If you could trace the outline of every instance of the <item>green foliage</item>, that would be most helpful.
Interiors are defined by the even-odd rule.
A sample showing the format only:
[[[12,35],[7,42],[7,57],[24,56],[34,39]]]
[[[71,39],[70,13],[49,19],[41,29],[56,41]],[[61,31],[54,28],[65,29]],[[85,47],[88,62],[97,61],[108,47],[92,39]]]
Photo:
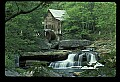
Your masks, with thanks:
[[[7,69],[11,69],[15,67],[14,57],[14,53],[8,52],[6,52],[5,55],[5,66]]]
[[[57,73],[55,73],[55,72],[51,70],[52,69],[47,67],[41,66],[39,67],[37,67],[33,70],[35,71],[33,75],[33,77],[59,77],[61,76]]]
[[[31,66],[28,70],[27,68],[27,71],[33,71],[34,73],[33,72],[33,77],[55,77],[52,75],[53,73],[51,69],[51,67],[50,69],[47,65],[48,62],[42,61],[44,62],[40,61],[41,62],[37,61],[35,62],[31,62]]]
[[[37,8],[36,12],[34,12],[27,14],[23,15],[19,15],[9,21],[5,23],[5,53],[6,51],[5,56],[5,66],[8,68],[12,68],[14,64],[15,54],[19,54],[19,55],[23,53],[23,52],[30,51],[40,51],[39,45],[40,43],[39,44],[40,39],[43,39],[43,26],[42,24],[45,11],[46,13],[46,8],[42,9],[42,8],[38,9]],[[28,1],[23,2],[25,1],[20,2],[14,1],[7,1],[5,5],[6,15],[10,17],[13,14],[19,11],[19,10],[23,10],[26,11],[31,9],[35,7],[39,2],[38,3],[33,1],[30,1],[26,2]],[[38,34],[39,32],[39,36],[35,36]]]
[[[112,41],[111,48],[111,53],[105,57],[101,58],[104,59],[99,62],[106,62],[105,67],[106,68],[101,68],[98,70],[96,70],[89,72],[84,73],[83,76],[96,76],[100,75],[104,76],[115,76],[116,74],[116,29],[116,3],[114,2],[53,2],[50,6],[42,9],[40,8],[36,9],[35,11],[25,15],[19,15],[7,22],[6,21],[5,28],[5,67],[10,69],[15,67],[14,61],[15,57],[15,54],[22,54],[22,52],[33,51],[40,51],[40,50],[44,45],[44,34],[43,30],[44,26],[42,23],[44,19],[44,17],[47,11],[47,9],[51,8],[56,9],[61,9],[66,10],[70,18],[66,18],[65,22],[64,20],[62,26],[63,39],[82,39],[97,40],[101,39],[105,40],[110,40]],[[38,3],[33,1],[28,2],[26,1],[19,2],[15,1],[7,1],[5,5],[5,16],[8,17],[17,12],[20,10],[25,10],[23,11],[29,10],[35,7]],[[43,67],[37,71],[39,69],[36,69],[36,76],[42,76],[43,72],[45,75],[43,76],[50,76],[44,67]],[[17,71],[22,72],[25,70],[17,69],[16,68]],[[40,33],[39,34],[39,35],[36,34]],[[38,64],[37,67],[39,66]]]
[[[22,74],[27,71],[27,70],[20,68],[15,68],[15,71],[19,73],[20,74]]]
[[[95,33],[94,35],[99,33],[100,30],[101,32],[101,36],[97,35],[99,37],[97,38],[96,37],[96,36],[91,37],[94,39],[95,38],[97,39],[101,38],[105,37],[106,40],[108,38],[104,36],[106,36],[110,35],[111,32],[115,32],[116,24],[116,3],[112,2],[59,2],[59,4],[64,4],[61,6],[59,6],[63,9],[65,9],[70,17],[70,18],[66,20],[63,24],[63,28],[65,29],[64,32],[73,35],[72,33],[74,33],[74,36],[78,36],[78,33],[80,37],[81,35],[79,34],[83,31],[81,30],[85,31],[83,30],[90,31],[88,30],[92,31],[90,33],[88,32],[88,34],[92,34]]]
[[[85,71],[81,73],[79,77],[115,77],[116,75],[116,69],[112,68],[105,67],[101,67],[101,68],[94,70],[85,70]]]

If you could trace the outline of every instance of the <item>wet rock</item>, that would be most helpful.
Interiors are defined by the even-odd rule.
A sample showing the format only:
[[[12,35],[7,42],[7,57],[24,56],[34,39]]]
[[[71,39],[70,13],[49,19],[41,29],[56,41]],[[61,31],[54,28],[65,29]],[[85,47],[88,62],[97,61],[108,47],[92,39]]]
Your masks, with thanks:
[[[5,75],[8,76],[13,77],[18,76],[22,76],[17,72],[9,70],[5,70]]]
[[[39,40],[39,49],[42,50],[49,50],[51,46],[46,40],[42,39],[43,40]]]
[[[59,43],[60,42],[51,42],[51,49],[57,49],[58,51]]]
[[[73,72],[73,76],[80,76],[80,72]]]
[[[62,77],[62,75],[58,73],[54,72],[54,71],[42,66],[43,67],[35,67],[37,68],[33,71],[35,71],[33,75],[33,77]]]
[[[42,53],[44,52],[28,52],[24,54],[20,57],[20,61],[23,60],[21,61],[26,60],[35,60],[48,61],[56,61],[68,59],[67,58],[70,51],[60,50],[56,51],[54,51],[46,52]]]
[[[20,67],[24,67],[26,63],[26,60],[35,60],[42,61],[46,61],[50,62],[63,60],[67,59],[68,55],[70,52],[71,51],[66,50],[68,51],[64,50],[58,50],[56,51],[42,52],[28,52],[24,53],[21,57],[20,55],[19,62],[20,60],[19,65]]]
[[[92,42],[88,40],[61,40],[59,43],[59,49],[67,49],[80,48],[81,47],[90,45]]]

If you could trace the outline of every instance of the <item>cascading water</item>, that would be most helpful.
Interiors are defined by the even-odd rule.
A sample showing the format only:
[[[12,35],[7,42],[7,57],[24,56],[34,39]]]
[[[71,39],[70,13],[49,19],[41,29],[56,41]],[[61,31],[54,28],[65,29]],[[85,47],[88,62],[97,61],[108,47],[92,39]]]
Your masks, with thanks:
[[[49,66],[50,67],[52,67],[54,69],[65,69],[70,68],[77,67],[81,68],[83,66],[83,62],[87,61],[86,62],[86,66],[87,65],[91,66],[93,63],[97,63],[97,55],[94,54],[90,52],[83,52],[85,53],[82,52],[78,54],[69,54],[67,59],[62,61],[51,62]],[[98,63],[99,65],[101,64],[99,63]]]
[[[81,66],[82,56],[83,55],[79,55],[78,62],[78,66]]]
[[[88,65],[92,65],[92,63],[96,63],[97,61],[95,57],[96,56],[91,53],[88,53],[92,56],[91,57],[90,61]]]
[[[49,66],[49,67],[56,68],[61,68],[59,69],[69,67],[74,65],[74,56],[77,54],[69,54],[67,59],[62,61],[51,62]]]

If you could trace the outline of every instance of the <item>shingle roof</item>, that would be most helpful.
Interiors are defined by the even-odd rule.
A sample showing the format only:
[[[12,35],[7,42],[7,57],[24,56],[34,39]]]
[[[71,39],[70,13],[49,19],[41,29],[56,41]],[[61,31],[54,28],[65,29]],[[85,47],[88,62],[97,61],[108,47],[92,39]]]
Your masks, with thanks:
[[[61,10],[49,9],[49,10],[51,13],[55,18],[56,19],[62,21],[64,20],[64,16],[67,15],[68,16],[66,11],[65,10]]]

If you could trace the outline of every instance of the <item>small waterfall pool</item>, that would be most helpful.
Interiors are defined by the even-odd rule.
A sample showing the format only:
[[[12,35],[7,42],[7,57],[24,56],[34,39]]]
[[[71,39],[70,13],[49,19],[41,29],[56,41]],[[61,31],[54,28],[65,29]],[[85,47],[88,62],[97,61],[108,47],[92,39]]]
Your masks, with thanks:
[[[100,63],[96,61],[98,61],[98,54],[94,52],[92,52],[88,50],[83,50],[82,52],[74,54],[73,53],[69,54],[67,59],[62,61],[58,61],[52,62],[50,63],[49,67],[51,67],[55,70],[53,71],[60,72],[64,72],[68,73],[73,72],[81,72],[82,70],[89,69],[98,69],[99,66],[105,66]]]

